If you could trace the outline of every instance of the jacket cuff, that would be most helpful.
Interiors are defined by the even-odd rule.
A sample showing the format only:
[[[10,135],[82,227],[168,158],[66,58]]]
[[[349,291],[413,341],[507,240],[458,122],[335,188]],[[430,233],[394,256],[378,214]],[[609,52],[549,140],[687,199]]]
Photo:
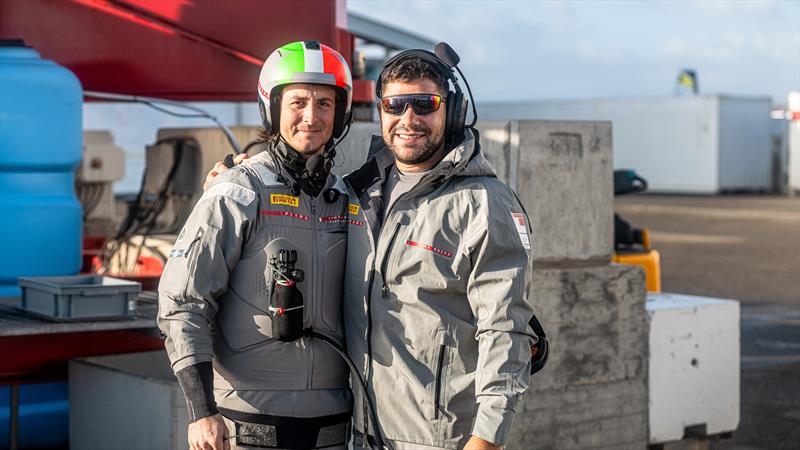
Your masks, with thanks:
[[[218,412],[213,394],[213,371],[211,362],[201,362],[201,363],[184,368],[176,372],[176,376],[186,399],[190,422],[194,422],[199,419],[217,414]]]
[[[506,402],[504,397],[491,397],[487,396],[479,399],[475,421],[472,429],[471,434],[499,446],[505,446],[508,436],[512,427],[515,411],[506,407]]]
[[[186,356],[177,360],[172,363],[172,370],[176,373],[184,369],[184,368],[202,363],[207,363],[211,364],[212,358],[210,354],[206,355],[200,354],[195,354],[193,355]]]

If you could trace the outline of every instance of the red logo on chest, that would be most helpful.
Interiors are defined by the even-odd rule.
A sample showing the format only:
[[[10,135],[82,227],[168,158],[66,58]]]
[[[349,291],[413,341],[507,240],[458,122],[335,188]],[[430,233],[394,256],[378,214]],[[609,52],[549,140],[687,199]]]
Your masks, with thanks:
[[[405,244],[410,246],[417,247],[430,251],[438,255],[450,258],[452,257],[452,253],[445,251],[427,244],[423,244],[410,240],[405,240]]]

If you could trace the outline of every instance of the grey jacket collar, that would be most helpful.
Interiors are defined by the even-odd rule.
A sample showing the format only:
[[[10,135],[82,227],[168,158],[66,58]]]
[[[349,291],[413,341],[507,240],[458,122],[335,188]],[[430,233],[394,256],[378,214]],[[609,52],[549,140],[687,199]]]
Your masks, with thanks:
[[[466,129],[463,142],[447,153],[437,165],[420,181],[420,185],[436,185],[455,176],[467,177],[472,176],[495,176],[494,171],[481,151],[479,133],[477,129]],[[345,178],[359,197],[370,187],[383,182],[389,168],[395,163],[394,158],[381,136],[375,135],[371,140],[367,163]]]

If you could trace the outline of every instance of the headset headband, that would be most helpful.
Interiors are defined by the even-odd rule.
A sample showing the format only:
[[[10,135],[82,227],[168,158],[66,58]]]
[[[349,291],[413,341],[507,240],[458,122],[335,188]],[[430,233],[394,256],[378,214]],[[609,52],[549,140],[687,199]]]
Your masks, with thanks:
[[[456,93],[462,92],[452,68],[439,58],[433,53],[429,51],[421,49],[411,49],[399,53],[388,59],[383,65],[381,72],[382,73],[395,64],[402,60],[416,57],[430,64],[433,69],[445,80],[451,80]],[[382,98],[382,81],[380,75],[376,81],[376,97]]]

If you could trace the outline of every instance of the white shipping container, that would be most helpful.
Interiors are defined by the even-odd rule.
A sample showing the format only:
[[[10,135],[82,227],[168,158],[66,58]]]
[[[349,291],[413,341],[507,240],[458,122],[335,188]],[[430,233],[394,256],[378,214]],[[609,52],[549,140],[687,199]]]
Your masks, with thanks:
[[[503,103],[485,103],[478,106],[479,117],[483,120],[605,120],[613,122],[614,167],[633,169],[649,181],[650,192],[711,194],[727,191],[769,191],[773,184],[771,128],[770,121],[771,101],[770,97],[739,97],[715,95],[632,99],[613,99]]]

